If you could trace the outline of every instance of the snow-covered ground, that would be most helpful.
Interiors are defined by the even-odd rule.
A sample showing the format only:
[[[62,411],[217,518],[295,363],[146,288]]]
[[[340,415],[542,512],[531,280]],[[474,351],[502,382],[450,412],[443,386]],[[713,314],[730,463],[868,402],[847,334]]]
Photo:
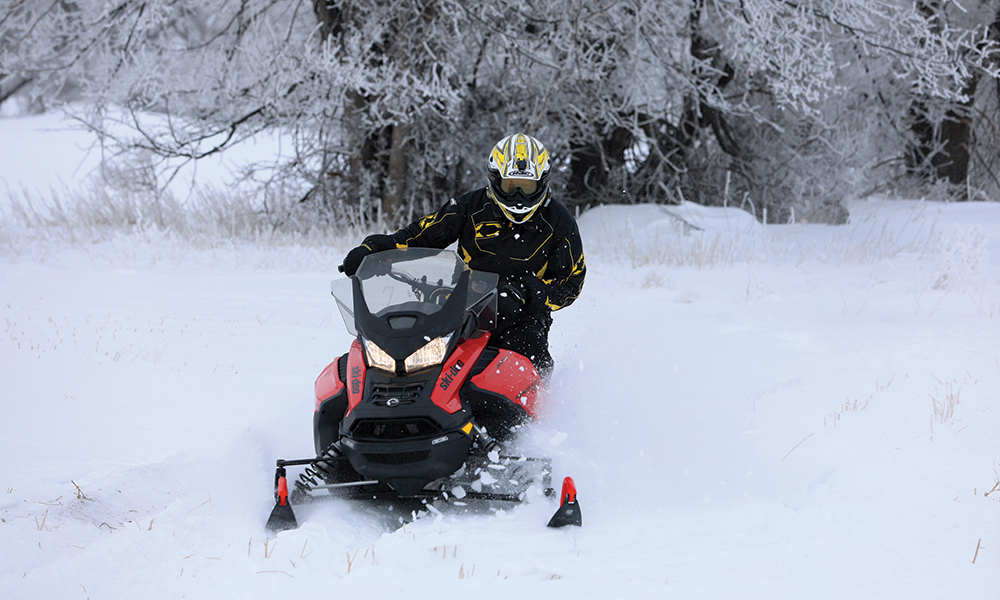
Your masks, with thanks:
[[[590,270],[582,297],[557,315],[551,341],[557,363],[548,411],[526,440],[553,456],[556,476],[573,475],[578,485],[585,527],[550,530],[543,525],[556,506],[542,501],[491,514],[423,516],[403,527],[364,508],[336,501],[302,508],[300,529],[267,536],[274,460],[311,453],[312,381],[351,341],[328,290],[349,240],[337,248],[259,247],[243,242],[195,248],[167,233],[144,231],[91,244],[41,238],[0,248],[0,598],[137,598],[382,597],[396,591],[410,598],[474,597],[581,598],[941,599],[998,597],[1000,584],[1000,205],[872,201],[854,204],[850,224],[762,226],[738,210],[647,206],[598,208],[580,216]],[[15,138],[32,153],[77,148],[56,133],[28,129]],[[68,182],[81,158],[69,151],[50,152],[46,167]],[[0,178],[12,188],[38,171],[0,160]],[[0,135],[6,141],[25,121],[3,120]]]

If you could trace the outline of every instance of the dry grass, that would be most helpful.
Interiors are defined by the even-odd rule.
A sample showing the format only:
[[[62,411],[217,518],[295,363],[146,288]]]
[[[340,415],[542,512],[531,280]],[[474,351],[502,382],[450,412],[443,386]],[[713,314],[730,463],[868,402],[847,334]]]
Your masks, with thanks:
[[[338,245],[343,238],[358,237],[361,233],[348,225],[336,223],[336,216],[316,211],[312,206],[277,198],[272,194],[204,188],[188,201],[180,202],[168,193],[124,187],[117,188],[104,184],[92,183],[82,189],[53,191],[46,197],[24,192],[11,195],[5,202],[0,202],[0,253],[19,255],[28,252],[40,243],[82,246],[108,241],[123,236],[151,237],[156,236],[174,238],[196,248],[212,248],[235,241],[249,242],[260,247],[280,247],[292,245],[319,246]]]
[[[928,394],[932,401],[934,421],[939,423],[946,424],[951,423],[954,419],[955,410],[960,401],[961,387],[954,382],[943,382],[935,378],[938,383],[941,387],[935,385],[933,394]]]
[[[989,264],[988,241],[981,225],[974,225],[967,229],[957,228],[953,235],[942,240],[939,247],[940,258],[936,266],[932,277],[931,288],[945,291],[962,290],[973,290],[983,287]]]

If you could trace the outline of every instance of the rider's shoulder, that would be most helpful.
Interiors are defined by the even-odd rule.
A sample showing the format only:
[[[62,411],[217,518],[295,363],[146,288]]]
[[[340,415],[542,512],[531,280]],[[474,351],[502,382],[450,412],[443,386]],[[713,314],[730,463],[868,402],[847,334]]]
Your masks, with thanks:
[[[550,197],[544,208],[547,218],[556,230],[563,230],[574,231],[578,229],[576,220],[568,208],[556,199]]]
[[[451,199],[449,203],[453,205],[466,205],[479,206],[491,201],[484,187],[476,189],[473,189]]]

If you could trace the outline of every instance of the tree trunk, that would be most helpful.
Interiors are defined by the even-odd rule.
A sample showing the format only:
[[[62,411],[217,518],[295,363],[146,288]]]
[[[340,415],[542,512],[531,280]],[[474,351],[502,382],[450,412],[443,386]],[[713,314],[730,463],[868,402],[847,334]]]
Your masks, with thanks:
[[[932,181],[946,181],[954,185],[966,184],[969,174],[970,152],[972,140],[972,118],[974,97],[979,80],[979,74],[975,74],[967,81],[961,92],[970,99],[964,103],[953,103],[945,112],[944,118],[939,122],[934,122],[930,119],[924,101],[920,99],[914,101],[910,112],[912,120],[911,129],[914,135],[914,142],[907,152],[907,165],[910,171]],[[941,4],[939,0],[923,0],[917,3],[917,8],[933,26],[934,30],[940,30],[940,16]],[[967,200],[966,192],[961,192],[956,199]]]
[[[333,36],[339,36],[342,30],[343,12],[334,2],[334,0],[313,0],[313,4],[314,12],[320,25],[321,39],[326,39]]]
[[[403,206],[403,201],[406,192],[407,174],[407,144],[410,127],[405,124],[395,124],[392,128],[392,132],[386,171],[386,183],[382,207],[390,222],[394,222],[398,216]]]

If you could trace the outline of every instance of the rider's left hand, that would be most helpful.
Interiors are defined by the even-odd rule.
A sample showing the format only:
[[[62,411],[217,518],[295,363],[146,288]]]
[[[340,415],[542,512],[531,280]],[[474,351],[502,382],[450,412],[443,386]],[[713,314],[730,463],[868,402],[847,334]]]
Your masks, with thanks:
[[[519,319],[523,311],[523,307],[525,303],[521,287],[510,283],[505,282],[498,287],[497,314],[498,312],[498,329],[505,329],[511,325]]]
[[[526,307],[534,307],[546,303],[547,297],[546,286],[542,281],[533,275],[527,275],[521,279],[520,283],[523,290],[524,303]]]

